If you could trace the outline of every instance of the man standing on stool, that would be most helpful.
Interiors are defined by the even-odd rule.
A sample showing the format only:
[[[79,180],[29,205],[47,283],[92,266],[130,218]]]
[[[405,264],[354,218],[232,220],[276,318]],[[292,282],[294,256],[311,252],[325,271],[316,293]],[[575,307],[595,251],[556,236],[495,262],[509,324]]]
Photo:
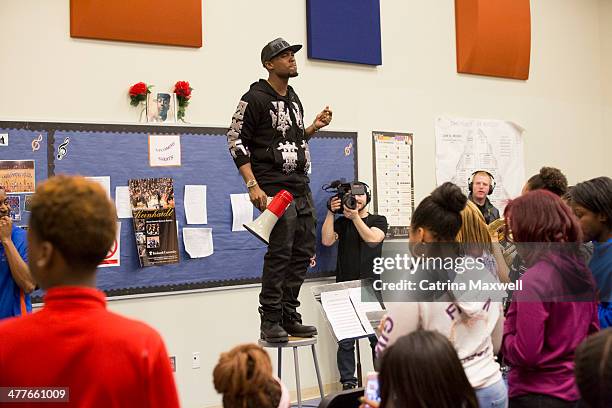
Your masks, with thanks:
[[[328,212],[322,228],[322,244],[329,247],[338,241],[338,248],[336,274],[336,282],[364,279],[373,279],[373,263],[375,258],[381,256],[383,241],[388,228],[387,218],[381,215],[369,214],[367,204],[372,199],[366,183],[355,182],[351,184],[363,184],[366,194],[354,195],[358,206],[354,210],[342,205],[339,198],[335,196],[331,199]],[[341,382],[344,390],[357,387],[357,381],[355,377],[355,339],[346,339],[338,342],[337,361]],[[377,340],[376,336],[372,334],[369,338],[373,356]],[[334,211],[340,210],[343,206],[343,215],[334,221]]]
[[[487,196],[493,193],[495,186],[495,180],[492,174],[487,171],[479,170],[472,173],[468,180],[469,199],[476,204],[483,215],[487,224],[489,224],[500,217],[499,211],[490,201]]]
[[[265,255],[262,278],[262,289],[260,294],[261,338],[269,342],[287,342],[289,336],[310,337],[317,334],[316,327],[303,325],[297,309],[299,305],[298,296],[311,257],[315,254],[316,232],[316,215],[309,187],[310,152],[308,146],[309,137],[330,123],[332,112],[327,108],[317,115],[311,126],[305,127],[303,120],[303,107],[295,91],[288,84],[288,80],[298,75],[294,53],[301,49],[302,45],[291,45],[280,37],[265,45],[261,52],[261,62],[268,73],[268,79],[253,83],[247,93],[243,95],[234,114],[227,135],[229,150],[247,186],[251,202],[261,211],[267,207],[268,199],[284,189],[293,194],[294,200],[276,224],[270,235],[268,251]]]

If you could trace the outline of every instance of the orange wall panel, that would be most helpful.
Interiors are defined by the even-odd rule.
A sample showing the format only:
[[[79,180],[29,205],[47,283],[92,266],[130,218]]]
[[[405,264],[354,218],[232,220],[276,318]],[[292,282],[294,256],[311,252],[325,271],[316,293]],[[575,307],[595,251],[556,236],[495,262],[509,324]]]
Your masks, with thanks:
[[[455,0],[457,72],[464,73],[527,80],[529,75],[531,37],[530,14],[530,5],[529,0]]]
[[[201,8],[202,0],[70,0],[70,31],[71,37],[137,42],[194,47],[202,47],[202,12]]]

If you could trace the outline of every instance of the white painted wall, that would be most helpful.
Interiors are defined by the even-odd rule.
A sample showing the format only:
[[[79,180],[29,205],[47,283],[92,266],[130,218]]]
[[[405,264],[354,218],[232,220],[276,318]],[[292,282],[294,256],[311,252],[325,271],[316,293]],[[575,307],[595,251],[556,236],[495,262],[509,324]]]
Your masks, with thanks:
[[[162,333],[170,353],[177,357],[177,367],[176,378],[183,407],[201,407],[219,404],[220,398],[218,398],[212,384],[212,371],[218,360],[219,354],[241,343],[257,342],[259,335],[259,316],[257,311],[259,287],[242,288],[196,294],[176,295],[110,302],[110,308],[117,312],[146,321]],[[304,304],[300,310],[306,323],[317,325],[319,330],[318,357],[324,383],[328,384],[334,381],[336,375],[335,344],[318,307],[312,299],[311,288],[327,282],[305,283],[302,287],[301,294]],[[307,395],[315,397],[317,384],[311,349],[306,347],[299,350],[301,389],[309,389]],[[290,390],[296,390],[295,379],[293,373],[293,353],[288,348],[283,355],[283,378]],[[191,368],[191,358],[194,351],[200,351],[202,367],[196,370]],[[368,341],[364,341],[363,354],[364,371],[372,368],[371,360],[365,346]],[[276,372],[276,350],[272,350],[271,357]]]
[[[609,158],[612,154],[612,0],[600,0],[600,16],[601,60],[602,92],[603,93],[602,104],[602,126],[603,149]],[[612,160],[607,159],[606,162],[607,168],[604,174],[612,178]]]
[[[534,174],[542,165],[558,166],[566,172],[571,183],[611,172],[612,96],[612,12],[609,0],[532,0],[532,50],[530,80],[524,82],[456,74],[455,67],[454,4],[452,0],[381,1],[383,66],[377,68],[307,60],[305,50],[297,55],[301,76],[292,81],[305,106],[307,120],[328,103],[334,110],[333,130],[359,131],[360,178],[371,182],[371,130],[410,131],[415,133],[415,177],[417,202],[434,188],[434,118],[439,114],[512,120],[525,128],[526,175]],[[0,2],[0,92],[0,119],[9,120],[135,122],[139,112],[128,105],[127,88],[138,80],[154,84],[158,90],[170,90],[176,80],[188,80],[196,90],[186,116],[192,124],[226,127],[240,95],[246,91],[250,83],[265,74],[258,61],[262,45],[279,35],[293,42],[306,43],[306,17],[304,1],[258,0],[209,0],[203,3],[204,47],[196,49],[76,39],[69,38],[69,3],[62,0],[7,0]],[[211,373],[220,352],[237,344],[255,340],[258,334],[257,287],[229,291],[114,301],[109,305],[112,309],[148,322],[162,333],[171,354],[178,356],[177,382],[184,407],[213,406],[221,401],[212,388]],[[321,331],[319,349],[325,384],[336,382],[335,349],[309,293],[311,284],[305,284],[302,293],[305,321],[318,323]],[[314,388],[316,383],[309,355],[303,352],[303,387]],[[191,370],[190,361],[192,351],[202,351],[202,369]],[[293,376],[287,376],[287,384],[294,389]]]

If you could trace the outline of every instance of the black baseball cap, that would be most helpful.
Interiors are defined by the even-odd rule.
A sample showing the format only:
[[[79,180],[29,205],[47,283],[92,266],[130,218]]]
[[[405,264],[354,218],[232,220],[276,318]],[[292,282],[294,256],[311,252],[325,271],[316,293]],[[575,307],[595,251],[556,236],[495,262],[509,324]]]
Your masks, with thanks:
[[[261,52],[261,61],[263,65],[267,61],[269,61],[276,56],[289,49],[295,53],[301,49],[303,45],[299,44],[291,45],[286,41],[282,38],[278,38],[265,45]]]

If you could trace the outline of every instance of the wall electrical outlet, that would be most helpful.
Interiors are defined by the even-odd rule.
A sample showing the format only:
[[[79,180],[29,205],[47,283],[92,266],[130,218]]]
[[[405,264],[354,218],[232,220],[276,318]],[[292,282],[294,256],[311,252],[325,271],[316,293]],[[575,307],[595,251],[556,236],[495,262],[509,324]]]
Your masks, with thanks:
[[[194,369],[198,369],[201,367],[200,356],[200,352],[193,352],[192,357],[192,368]]]
[[[171,367],[173,372],[176,372],[176,357],[174,356],[170,356],[170,361]]]

